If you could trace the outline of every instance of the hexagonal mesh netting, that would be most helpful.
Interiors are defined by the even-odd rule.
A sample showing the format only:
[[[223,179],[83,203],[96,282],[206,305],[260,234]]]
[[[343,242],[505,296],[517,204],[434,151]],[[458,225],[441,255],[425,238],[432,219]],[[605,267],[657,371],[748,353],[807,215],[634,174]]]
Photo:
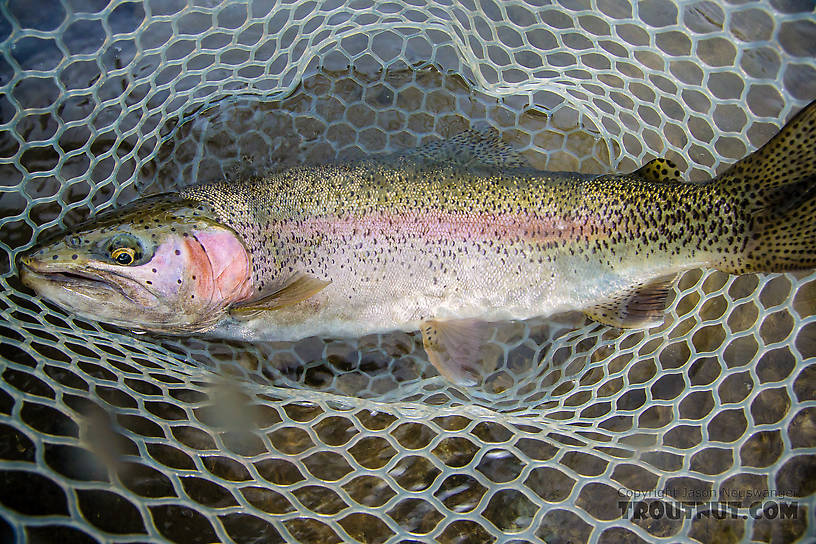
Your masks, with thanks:
[[[631,171],[651,157],[668,156],[693,180],[705,179],[764,143],[790,116],[816,95],[816,20],[812,1],[731,2],[648,0],[369,1],[229,1],[11,0],[0,4],[0,331],[0,539],[21,541],[330,542],[396,542],[411,538],[445,543],[506,541],[599,542],[669,540],[791,542],[813,536],[816,465],[816,274],[730,276],[706,271],[690,271],[678,282],[664,325],[648,330],[620,331],[571,315],[498,326],[488,348],[495,356],[496,368],[479,388],[454,388],[435,373],[415,335],[400,333],[347,340],[311,338],[297,343],[253,344],[140,336],[82,320],[33,297],[16,279],[15,257],[43,235],[135,197],[200,181],[241,177],[291,165],[390,152],[480,126],[493,126],[538,168],[598,173]]]

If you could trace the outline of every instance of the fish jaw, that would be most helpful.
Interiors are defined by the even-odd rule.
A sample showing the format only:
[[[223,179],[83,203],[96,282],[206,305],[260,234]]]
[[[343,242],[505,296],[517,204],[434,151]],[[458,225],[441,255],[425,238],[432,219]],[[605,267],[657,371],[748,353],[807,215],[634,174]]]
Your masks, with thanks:
[[[36,259],[30,256],[23,256],[20,260],[20,277],[23,284],[34,290],[37,294],[63,307],[68,308],[81,315],[92,316],[103,321],[108,321],[121,326],[136,326],[137,323],[121,319],[121,307],[134,305],[155,307],[158,303],[157,296],[137,281],[102,270],[97,270],[82,262],[69,267],[64,266],[60,263],[51,263]]]

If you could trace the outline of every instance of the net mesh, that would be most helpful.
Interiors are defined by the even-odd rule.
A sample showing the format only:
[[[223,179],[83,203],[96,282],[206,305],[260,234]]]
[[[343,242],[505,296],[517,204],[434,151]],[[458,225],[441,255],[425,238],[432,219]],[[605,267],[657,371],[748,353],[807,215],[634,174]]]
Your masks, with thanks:
[[[348,340],[312,338],[298,342],[255,344],[141,336],[80,319],[32,296],[16,279],[15,257],[43,236],[132,198],[196,182],[255,175],[294,164],[393,152],[475,127],[494,127],[538,168],[598,173],[630,171],[657,155],[669,157],[693,180],[705,179],[767,141],[790,115],[816,96],[816,23],[812,1],[700,2],[605,0],[438,2],[305,1],[283,2],[12,0],[0,4],[0,322],[0,536],[17,541],[332,542],[402,542],[409,538],[442,542],[640,542],[666,540],[790,542],[812,538],[816,465],[816,274],[731,276],[699,270],[681,276],[662,327],[625,332],[591,323],[577,313],[497,326],[488,347],[496,366],[480,387],[461,389],[446,383],[429,364],[417,335],[399,333]]]

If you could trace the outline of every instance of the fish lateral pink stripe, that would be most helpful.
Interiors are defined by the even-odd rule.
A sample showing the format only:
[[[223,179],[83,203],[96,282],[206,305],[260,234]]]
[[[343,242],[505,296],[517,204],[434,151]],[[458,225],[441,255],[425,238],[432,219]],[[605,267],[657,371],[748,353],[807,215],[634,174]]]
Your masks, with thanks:
[[[346,237],[404,235],[429,239],[456,239],[466,241],[495,240],[509,242],[520,241],[543,243],[559,241],[570,242],[608,238],[620,230],[616,226],[596,216],[573,218],[548,217],[529,214],[460,214],[444,212],[440,213],[394,214],[377,213],[360,216],[343,217],[321,216],[282,222],[276,226],[282,234],[286,232],[301,236],[320,235],[330,235]]]

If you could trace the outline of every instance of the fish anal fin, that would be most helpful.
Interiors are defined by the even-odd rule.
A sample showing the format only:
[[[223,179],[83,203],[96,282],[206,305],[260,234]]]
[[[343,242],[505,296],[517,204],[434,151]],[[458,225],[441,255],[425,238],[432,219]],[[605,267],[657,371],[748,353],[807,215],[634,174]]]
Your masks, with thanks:
[[[665,158],[656,158],[646,163],[641,168],[631,173],[648,181],[659,182],[682,182],[680,176],[680,172],[676,165],[671,161]]]
[[[487,338],[488,326],[485,322],[473,319],[463,319],[461,320],[429,320],[422,323],[421,328],[424,346],[430,361],[443,377],[457,385],[464,386],[473,386],[481,382],[484,373],[482,347]]]
[[[620,328],[646,328],[663,324],[667,298],[675,278],[674,274],[669,277],[664,277],[649,283],[638,286],[629,291],[623,292],[607,301],[585,310],[585,314],[596,322]]]
[[[331,283],[300,272],[294,276],[286,285],[270,294],[233,305],[229,310],[232,317],[239,318],[251,318],[263,311],[272,311],[298,303],[311,297],[322,290]]]

